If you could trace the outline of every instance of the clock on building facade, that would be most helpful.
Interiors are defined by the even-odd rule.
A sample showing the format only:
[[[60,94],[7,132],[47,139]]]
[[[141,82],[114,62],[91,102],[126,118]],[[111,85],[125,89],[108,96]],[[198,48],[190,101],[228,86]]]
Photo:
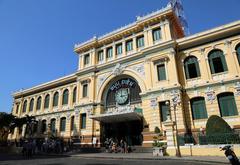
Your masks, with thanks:
[[[135,80],[131,78],[121,78],[123,79],[118,79],[110,84],[110,86],[107,91],[107,95],[105,104],[107,108],[111,108],[112,107],[128,105],[136,103],[141,102],[141,98],[139,94],[141,93],[141,91],[139,86]]]

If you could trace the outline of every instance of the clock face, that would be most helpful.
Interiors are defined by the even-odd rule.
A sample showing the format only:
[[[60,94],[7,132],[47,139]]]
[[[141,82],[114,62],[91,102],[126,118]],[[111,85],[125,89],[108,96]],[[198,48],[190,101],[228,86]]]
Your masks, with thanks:
[[[123,89],[118,89],[120,90],[116,91],[115,95],[115,99],[118,104],[121,105],[126,103],[128,99],[129,95],[128,93],[128,89],[126,88],[121,88]]]

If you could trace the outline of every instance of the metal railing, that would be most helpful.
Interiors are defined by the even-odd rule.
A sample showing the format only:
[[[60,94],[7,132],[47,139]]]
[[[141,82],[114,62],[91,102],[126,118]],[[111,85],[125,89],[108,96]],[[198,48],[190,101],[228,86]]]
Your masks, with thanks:
[[[224,134],[215,134],[207,135],[203,134],[187,135],[182,135],[178,136],[179,143],[182,147],[183,146],[187,144],[192,144],[207,145],[224,144],[240,144],[240,135],[237,133],[226,133]]]

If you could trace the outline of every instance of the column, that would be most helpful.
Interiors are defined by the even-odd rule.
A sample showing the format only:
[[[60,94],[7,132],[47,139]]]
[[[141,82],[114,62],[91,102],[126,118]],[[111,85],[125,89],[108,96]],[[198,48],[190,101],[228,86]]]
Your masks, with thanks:
[[[106,63],[107,59],[106,60],[107,53],[107,49],[105,45],[103,48],[103,63]]]
[[[165,129],[166,133],[167,141],[167,145],[168,147],[175,146],[174,130],[174,122],[170,120],[166,120],[168,121],[163,122],[163,126],[164,124],[166,131]]]
[[[144,27],[144,32],[143,30],[144,38],[144,43],[145,47],[148,47],[149,45],[149,38],[148,34],[149,28],[148,27]]]
[[[211,78],[211,74],[208,63],[208,58],[206,54],[205,56],[205,49],[203,48],[201,49],[199,49],[199,50],[201,54],[201,61],[200,59],[201,63],[200,61],[199,66],[201,69],[201,77],[206,80],[210,80]]]
[[[122,46],[122,56],[126,56],[126,41],[127,40],[123,39]]]
[[[72,109],[73,105],[73,86],[70,86],[69,91],[69,98],[68,103],[69,107],[71,107]]]
[[[112,46],[113,50],[113,59],[116,59],[117,58],[116,51],[116,45],[114,41]]]
[[[79,105],[80,101],[80,93],[81,83],[79,78],[77,78],[77,93],[76,100],[76,104]]]
[[[237,57],[237,52],[235,49],[232,53],[232,54],[234,57],[233,56],[234,60],[233,58],[236,69],[236,72],[238,76],[240,74],[240,70],[238,66],[239,66],[238,60]]]
[[[97,49],[93,48],[90,53],[90,65],[96,65],[96,50]]]
[[[50,92],[49,95],[50,95],[49,100],[50,98],[49,103],[49,112],[53,111],[53,92]]]
[[[82,69],[82,65],[83,67],[82,62],[82,55],[80,53],[78,57],[79,58],[78,61],[78,70]]]
[[[137,52],[137,42],[136,44],[137,40],[135,35],[134,33],[133,42],[133,52]]]
[[[33,113],[34,114],[36,114],[37,101],[37,97],[35,95],[34,100]]]
[[[162,35],[165,35],[165,38],[162,40],[167,41],[172,39],[171,35],[170,24],[170,23],[168,19],[167,19],[162,23],[160,24],[161,30]]]
[[[225,42],[225,50],[224,54],[226,61],[228,69],[230,74],[235,75],[239,75],[239,70],[238,67],[239,69],[238,65],[239,66],[236,56],[237,58],[236,53],[232,52],[231,47],[231,41],[227,40]],[[235,55],[235,57],[232,57],[232,55]]]
[[[144,65],[146,77],[147,78],[145,79],[149,81],[146,81],[146,86],[147,84],[147,90],[152,88],[153,84],[152,77],[153,77],[151,67],[152,64],[151,59],[147,58],[148,59],[145,59]]]
[[[152,46],[153,44],[153,38],[152,33],[152,29],[150,29],[147,31],[148,35],[148,46]]]
[[[44,113],[42,112],[44,112],[44,108],[45,96],[43,93],[41,96],[42,99],[41,102],[40,112]]]
[[[169,64],[171,67],[171,69],[169,68],[168,67],[169,71],[171,71],[169,74],[169,79],[172,84],[176,84],[179,85],[179,78],[177,70],[176,57],[176,53],[174,49],[173,48],[170,52],[170,56],[169,57],[170,59]]]
[[[27,100],[27,102],[26,113],[24,114],[28,114],[29,113],[30,103],[30,98],[25,99]]]
[[[20,117],[22,113],[23,105],[23,101],[22,98],[19,104],[19,108],[17,116]]]
[[[63,89],[60,89],[58,90],[59,94],[58,106],[59,110],[62,110],[62,101],[63,93]]]
[[[95,75],[92,75],[90,80],[89,87],[89,95],[90,93],[89,98],[90,100],[88,101],[94,101],[95,99]]]

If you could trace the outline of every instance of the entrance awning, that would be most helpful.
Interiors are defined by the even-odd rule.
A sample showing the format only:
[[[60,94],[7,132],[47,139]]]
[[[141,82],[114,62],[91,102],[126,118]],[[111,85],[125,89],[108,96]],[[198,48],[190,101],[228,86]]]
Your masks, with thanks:
[[[107,113],[103,114],[90,116],[91,119],[96,120],[100,122],[107,123],[112,123],[123,122],[135,120],[141,120],[142,116],[142,109],[138,108],[134,108],[134,109],[126,111],[118,112]]]

